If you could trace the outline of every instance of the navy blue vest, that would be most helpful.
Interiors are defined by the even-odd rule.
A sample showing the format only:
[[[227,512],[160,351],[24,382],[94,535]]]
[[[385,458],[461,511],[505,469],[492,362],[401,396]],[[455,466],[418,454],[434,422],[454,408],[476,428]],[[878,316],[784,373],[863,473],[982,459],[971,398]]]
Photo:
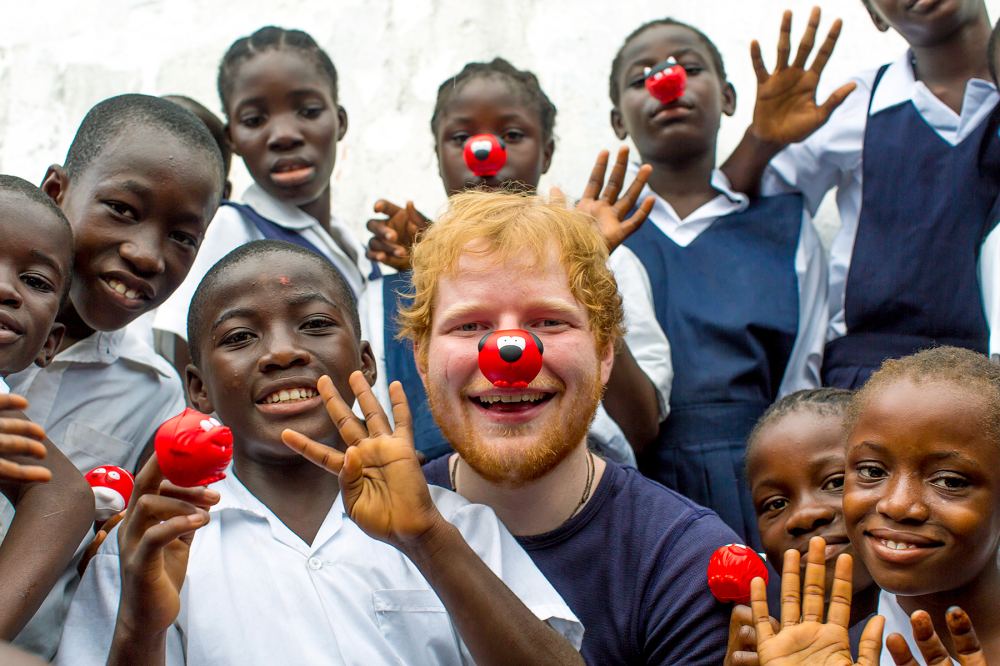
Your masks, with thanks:
[[[717,512],[746,542],[759,547],[753,509],[743,472],[744,441],[757,419],[776,397],[799,329],[799,294],[794,262],[802,226],[803,200],[799,194],[757,199],[747,210],[720,218],[686,247],[679,246],[648,220],[625,242],[644,264],[651,282],[657,319],[670,341],[674,374],[670,400],[671,412],[660,430],[658,444],[639,462],[642,472]]]
[[[1000,191],[995,165],[1000,159],[1000,142],[985,121],[955,147],[946,141],[922,118],[910,99],[868,117],[863,145],[862,206],[846,285],[845,304],[847,335],[831,342],[826,349],[823,372],[825,384],[851,388],[860,386],[885,359],[901,357],[938,344],[955,345],[986,353],[989,335],[977,272],[980,247],[997,220],[989,215]],[[885,70],[884,66],[875,77],[872,98]]]
[[[430,460],[451,452],[451,447],[433,419],[424,386],[416,367],[411,340],[396,340],[398,329],[397,314],[402,304],[408,304],[412,284],[410,271],[382,276],[380,280],[370,283],[369,288],[382,288],[383,306],[383,321],[386,382],[400,381],[405,391],[413,420],[415,447]]]

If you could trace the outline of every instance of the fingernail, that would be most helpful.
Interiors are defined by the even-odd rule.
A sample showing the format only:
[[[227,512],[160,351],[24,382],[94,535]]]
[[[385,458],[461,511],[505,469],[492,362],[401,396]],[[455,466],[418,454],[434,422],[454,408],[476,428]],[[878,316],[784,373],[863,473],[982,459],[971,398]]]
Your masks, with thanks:
[[[204,494],[205,498],[212,501],[216,501],[220,499],[221,495],[217,491],[211,490],[206,490]]]

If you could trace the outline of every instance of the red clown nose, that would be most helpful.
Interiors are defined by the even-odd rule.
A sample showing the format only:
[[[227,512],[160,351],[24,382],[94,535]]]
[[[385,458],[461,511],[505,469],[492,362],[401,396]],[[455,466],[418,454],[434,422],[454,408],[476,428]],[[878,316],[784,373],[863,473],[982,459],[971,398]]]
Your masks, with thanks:
[[[719,601],[746,604],[750,603],[750,584],[753,578],[759,577],[768,582],[768,570],[762,558],[749,547],[737,544],[730,544],[719,548],[711,556],[707,572],[708,585],[712,593]]]
[[[496,175],[506,162],[507,156],[504,142],[496,136],[491,134],[478,134],[469,138],[464,145],[463,156],[468,168],[478,177],[487,177]]]
[[[664,104],[668,104],[682,97],[685,91],[687,75],[685,70],[674,58],[670,58],[653,68],[647,68],[646,73],[645,86],[649,94]]]
[[[519,329],[510,329],[487,333],[479,342],[478,364],[483,375],[497,388],[526,388],[538,374],[542,366],[543,345],[539,338],[532,333]]]
[[[165,477],[177,486],[188,487],[207,485],[223,479],[225,470],[232,458],[232,434],[229,428],[221,425],[217,420],[190,408],[186,408],[182,413],[164,422],[157,431],[154,442],[158,463]]]
[[[84,475],[85,480],[91,485],[95,500],[95,517],[97,521],[104,522],[127,507],[134,485],[133,475],[121,467],[107,465],[98,467],[91,470]]]

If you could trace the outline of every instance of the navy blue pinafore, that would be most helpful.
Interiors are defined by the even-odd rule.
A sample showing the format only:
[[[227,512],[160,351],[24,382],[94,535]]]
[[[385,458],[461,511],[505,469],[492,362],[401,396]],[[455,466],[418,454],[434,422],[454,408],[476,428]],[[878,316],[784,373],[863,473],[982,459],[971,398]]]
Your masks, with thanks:
[[[802,223],[803,199],[795,194],[758,199],[746,210],[719,218],[686,247],[681,247],[648,221],[625,242],[641,260],[650,278],[657,318],[671,343],[674,376],[670,399],[670,415],[661,427],[658,440],[639,463],[643,473],[714,511],[744,539],[759,549],[756,520],[744,474],[745,441],[757,419],[776,397],[799,329],[799,296],[795,260]]]
[[[402,385],[407,397],[413,421],[415,447],[425,455],[428,461],[451,452],[452,448],[433,419],[424,386],[416,368],[412,342],[408,340],[397,340],[398,327],[397,314],[401,306],[408,303],[412,284],[410,271],[383,276],[370,284],[369,288],[380,288],[382,292],[383,314],[383,346],[385,354],[386,382],[399,381]]]
[[[948,143],[924,120],[910,100],[869,115],[864,135],[862,205],[845,290],[846,335],[828,343],[824,355],[823,384],[853,389],[862,385],[885,359],[902,357],[931,346],[954,345],[986,353],[989,335],[977,272],[980,247],[997,220],[990,213],[1000,191],[995,166],[1000,160],[1000,141],[986,120],[958,145]],[[874,82],[872,98],[887,67],[880,68]]]

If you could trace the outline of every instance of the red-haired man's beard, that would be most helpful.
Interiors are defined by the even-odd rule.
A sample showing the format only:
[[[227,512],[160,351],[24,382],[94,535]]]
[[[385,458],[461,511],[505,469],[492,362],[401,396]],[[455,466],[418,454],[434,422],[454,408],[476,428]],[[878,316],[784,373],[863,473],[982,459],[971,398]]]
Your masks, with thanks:
[[[442,386],[426,385],[428,398],[433,418],[452,447],[481,477],[496,484],[517,487],[538,479],[557,466],[585,438],[603,393],[603,387],[596,369],[588,390],[579,391],[572,395],[565,394],[562,387],[540,416],[528,423],[513,425],[490,424],[478,427],[473,423],[472,410],[477,409],[464,394],[458,399],[460,406],[453,406]]]

